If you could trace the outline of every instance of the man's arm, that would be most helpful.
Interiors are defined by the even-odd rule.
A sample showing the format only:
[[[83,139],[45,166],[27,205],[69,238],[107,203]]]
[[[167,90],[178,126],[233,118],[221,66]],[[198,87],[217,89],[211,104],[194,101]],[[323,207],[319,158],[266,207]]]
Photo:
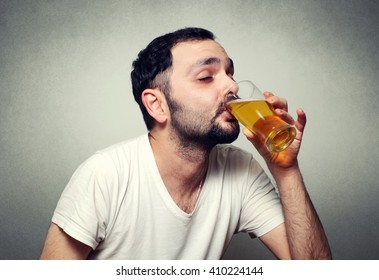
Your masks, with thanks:
[[[273,230],[260,238],[271,251],[279,258],[304,259],[331,259],[331,253],[327,238],[319,218],[306,189],[299,167],[297,157],[300,150],[303,134],[306,123],[306,116],[303,110],[298,109],[296,123],[287,111],[288,108],[286,100],[275,96],[270,93],[265,93],[266,101],[272,105],[275,109],[275,113],[281,117],[286,121],[296,127],[297,131],[296,137],[292,144],[285,150],[279,153],[274,154],[270,153],[258,137],[248,130],[244,128],[244,133],[248,140],[252,142],[255,147],[264,159],[277,184],[281,201],[283,208],[285,224]]]
[[[299,169],[295,167],[282,173],[270,168],[278,186],[279,192],[284,214],[285,223],[281,225],[264,235],[259,238],[272,252],[278,259],[331,259],[332,257],[327,238],[317,213],[313,205],[305,186]]]
[[[67,234],[59,227],[56,224],[52,223],[49,229],[41,256],[40,257],[41,260],[53,259],[58,260],[79,260],[86,259],[92,248],[78,241]]]
[[[291,256],[287,237],[286,232],[285,224],[281,224],[269,232],[260,237],[259,238],[270,251],[274,254],[276,258],[283,260],[287,260],[291,259]]]
[[[316,211],[312,203],[304,184],[299,170],[293,170],[292,174],[280,175],[275,175],[279,190],[285,218],[285,223],[281,232],[277,229],[277,233],[273,232],[270,236],[271,240],[264,236],[261,240],[280,258],[286,258],[286,250],[289,251],[291,259],[331,259],[332,255],[329,246],[325,233]],[[288,250],[283,244],[280,248],[277,244],[273,244],[273,240],[283,238],[285,235],[288,242]],[[276,248],[279,248],[279,252],[275,252]]]

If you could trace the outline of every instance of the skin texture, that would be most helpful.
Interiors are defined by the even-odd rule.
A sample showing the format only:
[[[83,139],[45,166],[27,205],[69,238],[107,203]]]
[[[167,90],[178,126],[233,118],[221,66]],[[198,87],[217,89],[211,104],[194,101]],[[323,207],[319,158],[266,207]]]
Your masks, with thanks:
[[[238,122],[225,108],[225,103],[232,93],[228,90],[236,83],[233,79],[234,70],[232,62],[223,48],[213,40],[181,42],[172,48],[173,63],[170,75],[170,93],[169,98],[157,88],[147,89],[142,93],[142,100],[148,112],[155,120],[155,125],[148,135],[160,174],[170,195],[180,209],[188,213],[194,210],[201,183],[206,175],[210,150],[218,143],[228,143],[234,141],[240,132]],[[299,108],[296,121],[287,112],[287,101],[270,93],[265,93],[266,99],[276,109],[276,113],[289,123],[294,124],[297,130],[296,138],[289,148],[278,154],[271,154],[253,133],[245,129],[243,133],[265,160],[278,186],[286,222],[259,238],[278,259],[330,259],[331,255],[328,243],[320,221],[310,199],[304,184],[297,159],[306,122],[306,114]],[[73,239],[53,223],[47,237],[45,246],[41,256],[42,259],[85,259],[92,248]]]

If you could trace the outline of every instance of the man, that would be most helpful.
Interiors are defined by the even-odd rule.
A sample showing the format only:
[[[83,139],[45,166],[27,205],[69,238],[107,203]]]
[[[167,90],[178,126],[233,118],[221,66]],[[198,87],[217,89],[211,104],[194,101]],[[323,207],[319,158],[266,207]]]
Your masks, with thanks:
[[[297,128],[297,137],[288,149],[277,154],[271,154],[253,134],[245,129],[244,134],[264,158],[277,184],[280,199],[269,179],[251,155],[227,143],[233,142],[239,134],[239,122],[225,109],[225,103],[234,93],[229,90],[235,83],[233,62],[211,32],[198,28],[186,28],[157,38],[141,51],[133,64],[132,79],[134,97],[141,109],[149,133],[140,137],[113,146],[97,153],[80,166],[71,179],[56,208],[41,257],[45,259],[220,259],[235,232],[247,232],[253,237],[257,237],[280,259],[330,259],[331,255],[326,236],[304,185],[297,160],[306,120],[305,113],[299,109],[296,122],[287,114],[287,101],[266,92],[267,101],[276,108],[276,113]]]

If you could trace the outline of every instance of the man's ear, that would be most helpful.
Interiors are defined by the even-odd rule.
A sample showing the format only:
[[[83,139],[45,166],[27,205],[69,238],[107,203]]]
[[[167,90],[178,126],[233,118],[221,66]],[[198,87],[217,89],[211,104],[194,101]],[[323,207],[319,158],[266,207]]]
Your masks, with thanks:
[[[165,97],[163,93],[158,89],[145,89],[142,93],[142,101],[147,111],[150,115],[152,117],[159,123],[163,123],[167,121],[168,117],[168,112],[169,112]]]

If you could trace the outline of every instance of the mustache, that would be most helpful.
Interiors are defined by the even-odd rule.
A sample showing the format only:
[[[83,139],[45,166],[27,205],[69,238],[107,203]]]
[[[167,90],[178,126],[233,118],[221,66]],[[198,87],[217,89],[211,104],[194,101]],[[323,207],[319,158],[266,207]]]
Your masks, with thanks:
[[[221,102],[220,102],[219,106],[216,112],[216,116],[218,116],[222,114],[225,110],[228,110],[226,105],[228,102],[238,99],[234,96],[229,95]]]

